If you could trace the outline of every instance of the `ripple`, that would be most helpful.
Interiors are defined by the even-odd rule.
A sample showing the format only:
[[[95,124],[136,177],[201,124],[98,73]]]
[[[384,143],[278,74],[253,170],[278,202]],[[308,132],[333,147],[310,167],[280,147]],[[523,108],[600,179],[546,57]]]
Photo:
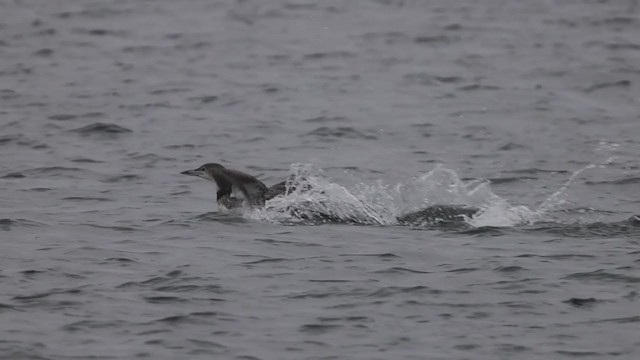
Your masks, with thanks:
[[[263,360],[263,359],[258,357],[247,355],[240,355],[233,358],[236,360]]]
[[[514,273],[518,272],[527,271],[528,269],[518,266],[506,266],[502,267],[499,267],[493,270],[497,272],[510,273]]]
[[[336,297],[366,296],[368,294],[368,290],[364,289],[351,289],[347,291],[343,291],[338,289],[336,284],[335,288],[328,291],[318,292],[307,292],[285,296],[289,299],[320,299]],[[341,280],[338,282],[352,282],[349,280]]]
[[[530,350],[532,349],[526,346],[514,344],[500,344],[498,345],[497,346],[497,350],[503,352],[510,353],[520,353]]]
[[[23,178],[27,177],[23,174],[19,172],[12,172],[0,177],[0,178],[7,179],[15,179]]]
[[[227,321],[235,321],[232,315],[228,314],[224,314],[217,312],[192,312],[187,314],[181,315],[174,315],[161,318],[151,321],[153,323],[165,323],[173,325],[186,324],[210,324],[211,322],[210,318],[216,318],[221,319]]]
[[[53,289],[49,291],[37,293],[26,295],[17,295],[12,298],[14,300],[24,302],[28,302],[41,299],[46,298],[53,295],[64,294],[72,294],[76,295],[82,293],[82,291],[80,287],[76,288],[64,289]]]
[[[337,116],[332,117],[326,116],[318,116],[320,117],[315,117],[306,119],[304,120],[305,122],[314,123],[320,123],[337,122],[342,123],[347,122],[350,120],[345,117]]]
[[[88,29],[82,28],[77,28],[72,30],[72,32],[78,34],[82,35],[97,36],[109,36],[123,38],[130,36],[130,32],[122,30],[115,30],[99,28]]]
[[[480,348],[481,348],[481,346],[477,344],[459,344],[452,347],[455,348],[453,349],[465,351],[474,350]]]
[[[528,148],[528,147],[524,145],[511,142],[509,142],[505,144],[498,147],[498,150],[503,151],[507,151],[524,149]]]
[[[130,53],[135,54],[146,55],[157,54],[162,52],[165,50],[163,47],[151,45],[134,45],[132,46],[128,46],[122,47],[121,51],[124,53]]]
[[[388,45],[403,42],[408,42],[411,38],[403,32],[395,31],[387,31],[385,32],[371,32],[365,33],[361,36],[365,41],[374,42],[378,42],[382,44]]]
[[[74,132],[87,136],[93,135],[106,136],[112,136],[124,134],[133,132],[131,130],[115,124],[109,123],[95,123],[83,127],[72,130]]]
[[[307,325],[302,325],[299,329],[300,332],[316,335],[324,334],[340,328],[342,327],[341,325],[329,324],[305,324]]]
[[[583,308],[588,308],[593,307],[596,303],[601,302],[601,301],[594,298],[571,298],[562,302],[573,306]]]
[[[456,232],[460,234],[481,236],[482,235],[501,236],[507,234],[507,229],[498,227],[488,226],[483,226],[481,227],[464,229]]]
[[[55,15],[57,17],[63,19],[76,18],[101,19],[122,16],[132,11],[129,9],[121,9],[117,10],[104,7],[96,7],[89,9],[75,11],[71,11],[61,12]]]
[[[0,99],[6,100],[10,100],[20,98],[21,96],[19,93],[13,90],[9,89],[0,89]],[[1,47],[1,42],[0,45]]]
[[[187,339],[187,341],[188,341],[195,345],[199,347],[213,348],[220,349],[226,349],[226,347],[218,343],[212,341],[195,339]]]
[[[445,35],[436,35],[432,36],[426,35],[418,36],[413,39],[413,42],[417,44],[425,44],[429,45],[444,44],[448,44],[460,39],[456,38],[458,37],[453,37]]]
[[[621,81],[612,82],[598,83],[593,85],[589,87],[584,90],[585,93],[591,93],[597,91],[614,88],[629,88],[631,85],[631,81],[627,80],[619,80]]]
[[[0,230],[7,231],[11,231],[13,227],[37,227],[44,226],[45,224],[30,220],[26,219],[16,219],[2,218],[0,221]]]
[[[102,181],[106,183],[112,183],[127,182],[140,180],[143,178],[139,175],[133,174],[122,174],[124,175],[120,175],[112,176],[108,177],[103,180]]]
[[[443,291],[435,289],[432,289],[426,286],[418,285],[420,286],[410,286],[406,287],[394,286],[382,288],[366,296],[376,298],[384,298],[394,296],[400,294],[411,294],[428,295],[439,294]]]
[[[104,229],[114,230],[120,232],[131,232],[140,231],[142,230],[131,227],[114,225],[103,225],[97,224],[87,223],[83,225],[95,228]]]
[[[79,157],[71,159],[71,162],[80,163],[103,163],[103,161],[101,161],[93,159],[81,157]]]
[[[571,173],[570,171],[566,170],[543,169],[537,168],[523,168],[525,169],[507,170],[502,172],[506,173],[527,174],[544,174],[548,173],[567,174]]]
[[[640,277],[631,276],[619,274],[610,273],[603,270],[597,270],[590,272],[583,272],[571,274],[564,277],[564,279],[590,280],[601,281],[609,283],[611,282],[632,283],[640,283]]]
[[[121,328],[128,328],[133,324],[127,321],[117,320],[108,321],[88,320],[82,320],[63,325],[60,329],[67,332],[76,332],[85,331],[88,329]]]
[[[33,53],[34,56],[45,58],[51,57],[54,53],[54,50],[53,50],[49,48],[43,48]]]
[[[82,168],[75,167],[53,166],[43,167],[33,168],[22,172],[28,174],[28,177],[41,178],[64,177],[69,177],[73,174],[82,173],[87,173],[88,171]]]
[[[183,303],[189,301],[187,300],[179,297],[173,296],[147,296],[143,299],[149,303],[155,304],[176,303]]]
[[[302,259],[297,259],[277,258],[265,258],[267,259],[262,259],[243,263],[243,265],[254,265],[266,263],[276,263],[290,261],[300,260]]]
[[[525,258],[532,257],[536,257],[552,259],[559,260],[584,259],[592,259],[597,257],[595,255],[577,254],[554,254],[550,255],[528,254],[521,254],[516,256],[517,257],[521,257]]]
[[[66,197],[61,199],[61,200],[70,201],[114,201],[111,199],[99,197],[82,197],[76,196],[74,197]]]
[[[0,304],[0,314],[6,311],[21,311],[19,308],[12,305],[1,303]]]
[[[450,270],[445,271],[447,272],[450,273],[468,273],[480,270],[479,268],[469,267],[461,267],[463,268],[458,268]]]
[[[163,101],[159,102],[146,103],[138,104],[134,104],[120,105],[119,108],[128,110],[136,112],[139,111],[148,111],[149,109],[160,108],[166,108],[164,109],[175,108],[167,101]]]
[[[620,222],[604,223],[599,222],[586,224],[566,224],[542,223],[522,230],[529,231],[547,233],[571,237],[583,238],[604,237],[610,237],[619,236],[633,238],[640,236],[640,223],[636,219],[636,215],[630,218]]]
[[[201,292],[207,294],[213,293],[216,294],[226,294],[232,292],[219,285],[212,284],[210,279],[199,277],[183,277],[181,270],[174,270],[163,276],[154,276],[144,280],[138,281],[129,281],[116,286],[116,288],[148,288],[158,292],[185,293],[197,293]],[[199,284],[203,282],[205,284]]]
[[[640,44],[625,42],[614,42],[616,43],[611,43],[605,44],[605,47],[610,50],[614,51],[625,50],[629,50],[640,51]]]
[[[370,254],[341,254],[338,256],[347,256],[352,257],[350,256],[361,257],[359,256],[368,257],[378,257],[382,259],[386,259],[401,258],[400,256],[392,253],[372,253]]]
[[[219,100],[220,98],[219,96],[215,95],[203,95],[205,96],[201,96],[191,97],[187,99],[201,104],[210,104],[215,102]]]
[[[52,115],[48,117],[49,119],[59,121],[63,121],[74,120],[82,118],[95,118],[104,117],[105,115],[104,113],[98,112],[90,112],[92,113],[78,114],[60,114]]]
[[[470,85],[462,86],[457,88],[458,91],[471,91],[490,90],[498,90],[502,88],[498,86],[497,86],[478,84],[472,84]]]
[[[518,177],[510,177],[494,178],[490,178],[489,180],[491,184],[495,184],[497,185],[502,184],[506,184],[530,180],[536,180],[539,178],[533,177],[524,176],[520,176]]]
[[[334,59],[341,59],[352,58],[356,56],[353,52],[343,51],[330,51],[326,52],[318,52],[306,54],[302,57],[306,60],[313,60]]]
[[[409,273],[424,274],[433,273],[429,271],[424,271],[411,269],[402,267],[392,267],[385,269],[376,271],[373,273],[386,274],[405,274]]]
[[[624,178],[607,181],[585,181],[585,184],[590,185],[633,185],[640,184],[640,177],[626,177]]]
[[[21,134],[14,134],[10,135],[0,136],[0,146],[3,145],[13,144],[21,146],[26,146],[31,147],[38,146],[37,142],[28,138]]]
[[[47,273],[47,271],[41,270],[31,269],[27,269],[29,270],[24,270],[19,272],[27,277],[32,277],[35,275],[46,273]]]
[[[180,149],[194,149],[196,146],[192,144],[175,144],[173,145],[169,145],[162,147],[165,149],[175,150]]]
[[[257,238],[253,240],[255,241],[262,242],[268,244],[276,246],[322,246],[318,244],[294,241],[283,240],[279,240],[267,238]]]
[[[590,321],[587,323],[615,323],[619,324],[634,323],[640,323],[640,315],[635,315],[633,316],[617,318],[604,319],[598,320]]]
[[[114,258],[108,258],[102,263],[114,263],[126,265],[133,263],[134,263],[138,262],[132,259],[120,257],[116,257]]]
[[[600,356],[605,354],[603,354],[598,352],[592,351],[570,350],[559,350],[555,351],[555,353],[560,355],[574,357],[587,357]]]
[[[378,139],[377,136],[360,132],[351,127],[338,127],[334,128],[328,127],[320,127],[306,134],[306,136],[313,136],[326,139],[339,139],[343,138],[350,139],[356,139],[373,140]]]
[[[176,93],[187,92],[191,91],[191,89],[189,88],[162,88],[164,89],[159,89],[148,91],[149,94],[154,95],[163,95]]]

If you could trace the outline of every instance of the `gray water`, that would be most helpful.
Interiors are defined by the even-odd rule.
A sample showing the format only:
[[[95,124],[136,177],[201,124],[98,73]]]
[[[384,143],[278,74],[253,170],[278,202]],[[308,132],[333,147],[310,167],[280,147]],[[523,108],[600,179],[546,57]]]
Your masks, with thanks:
[[[640,213],[640,9],[637,1],[466,0],[242,1],[0,0],[0,359],[636,359],[640,357],[640,227],[628,218]],[[255,175],[269,185],[304,170],[322,191],[325,208],[362,220],[361,224],[308,224],[286,211],[319,203],[318,197],[298,195],[273,199],[264,210],[218,213],[213,184],[178,173],[211,161]],[[442,202],[478,206],[483,213],[459,226],[399,226],[392,221],[397,214]]]

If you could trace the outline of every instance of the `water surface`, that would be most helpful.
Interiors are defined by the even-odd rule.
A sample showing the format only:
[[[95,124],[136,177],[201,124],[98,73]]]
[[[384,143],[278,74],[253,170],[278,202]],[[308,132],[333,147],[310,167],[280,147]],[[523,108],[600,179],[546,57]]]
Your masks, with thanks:
[[[24,0],[0,2],[0,272],[0,357],[8,359],[566,359],[638,359],[639,352],[640,229],[629,217],[640,213],[640,112],[640,18],[637,1],[348,1],[119,1]],[[361,225],[304,223],[280,210],[313,205],[317,197],[274,198],[267,210],[225,214],[217,212],[214,185],[178,173],[215,161],[255,175],[270,185],[304,169],[324,193],[324,207],[363,220]],[[398,226],[393,216],[440,202],[480,206],[484,213],[461,226]]]

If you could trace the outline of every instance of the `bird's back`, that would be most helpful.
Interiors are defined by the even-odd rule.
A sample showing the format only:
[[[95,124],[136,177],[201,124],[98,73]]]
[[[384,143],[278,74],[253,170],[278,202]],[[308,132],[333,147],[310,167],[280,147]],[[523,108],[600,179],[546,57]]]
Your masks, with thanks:
[[[264,206],[268,189],[266,185],[253,176],[234,169],[224,169],[221,173],[224,179],[219,179],[230,183],[232,188],[228,193],[223,195],[231,196],[231,190],[236,190],[241,192],[250,206]],[[217,178],[215,182],[219,182]]]

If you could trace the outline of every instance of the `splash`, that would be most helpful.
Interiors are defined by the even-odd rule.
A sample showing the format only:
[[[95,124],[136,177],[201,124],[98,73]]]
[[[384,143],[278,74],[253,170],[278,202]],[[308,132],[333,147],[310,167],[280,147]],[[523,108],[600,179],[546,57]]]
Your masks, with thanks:
[[[262,220],[283,223],[316,223],[337,222],[361,224],[372,224],[387,225],[395,223],[395,215],[393,203],[385,186],[380,182],[372,184],[361,183],[355,188],[350,190],[343,186],[330,181],[321,170],[310,164],[292,164],[286,186],[286,195],[280,195],[268,201],[264,209],[253,210],[250,216]]]
[[[454,170],[446,168],[441,165],[437,165],[434,169],[423,175],[405,184],[398,184],[395,188],[400,195],[401,202],[399,205],[403,213],[418,210],[436,204],[456,204],[474,206],[480,206],[490,197],[497,196],[488,188],[488,183],[476,180],[467,182],[462,181]]]
[[[537,212],[541,214],[547,213],[552,210],[557,208],[566,203],[565,199],[567,191],[572,184],[576,181],[577,177],[587,170],[597,167],[598,166],[594,164],[590,164],[576,171],[574,171],[567,181],[555,192],[542,202],[538,208]]]
[[[351,186],[341,185],[330,180],[322,170],[310,164],[293,164],[290,169],[290,173],[286,186],[286,195],[280,195],[268,201],[265,208],[249,210],[245,215],[251,218],[264,221],[289,224],[346,223],[368,225],[398,225],[398,216],[411,211],[437,204],[471,204],[482,203],[483,191],[477,191],[478,182],[468,183],[461,181],[455,171],[440,166],[406,184],[389,185],[380,180],[369,182],[357,182]]]
[[[247,210],[245,216],[258,220],[283,224],[306,224],[343,223],[367,225],[398,225],[398,216],[437,205],[460,205],[478,208],[479,212],[471,218],[465,217],[467,224],[476,227],[490,226],[499,227],[508,227],[520,225],[528,225],[547,220],[547,215],[566,203],[565,198],[569,188],[583,172],[598,165],[589,165],[575,171],[561,187],[545,199],[540,205],[533,209],[524,205],[515,205],[493,192],[488,181],[463,181],[455,171],[439,165],[432,170],[405,183],[386,184],[381,180],[370,182],[356,182],[351,186],[342,185],[334,182],[320,169],[311,164],[292,164],[286,186],[286,195],[280,195],[268,201],[264,209]]]
[[[566,203],[567,190],[573,185],[578,177],[584,172],[599,165],[591,164],[575,171],[571,175],[559,189],[547,197],[535,210],[523,205],[512,205],[506,200],[494,194],[488,197],[489,200],[486,205],[482,206],[480,212],[467,222],[471,225],[477,227],[485,226],[506,227],[521,225],[531,225],[537,222],[551,220],[547,218],[549,213],[559,208]]]

